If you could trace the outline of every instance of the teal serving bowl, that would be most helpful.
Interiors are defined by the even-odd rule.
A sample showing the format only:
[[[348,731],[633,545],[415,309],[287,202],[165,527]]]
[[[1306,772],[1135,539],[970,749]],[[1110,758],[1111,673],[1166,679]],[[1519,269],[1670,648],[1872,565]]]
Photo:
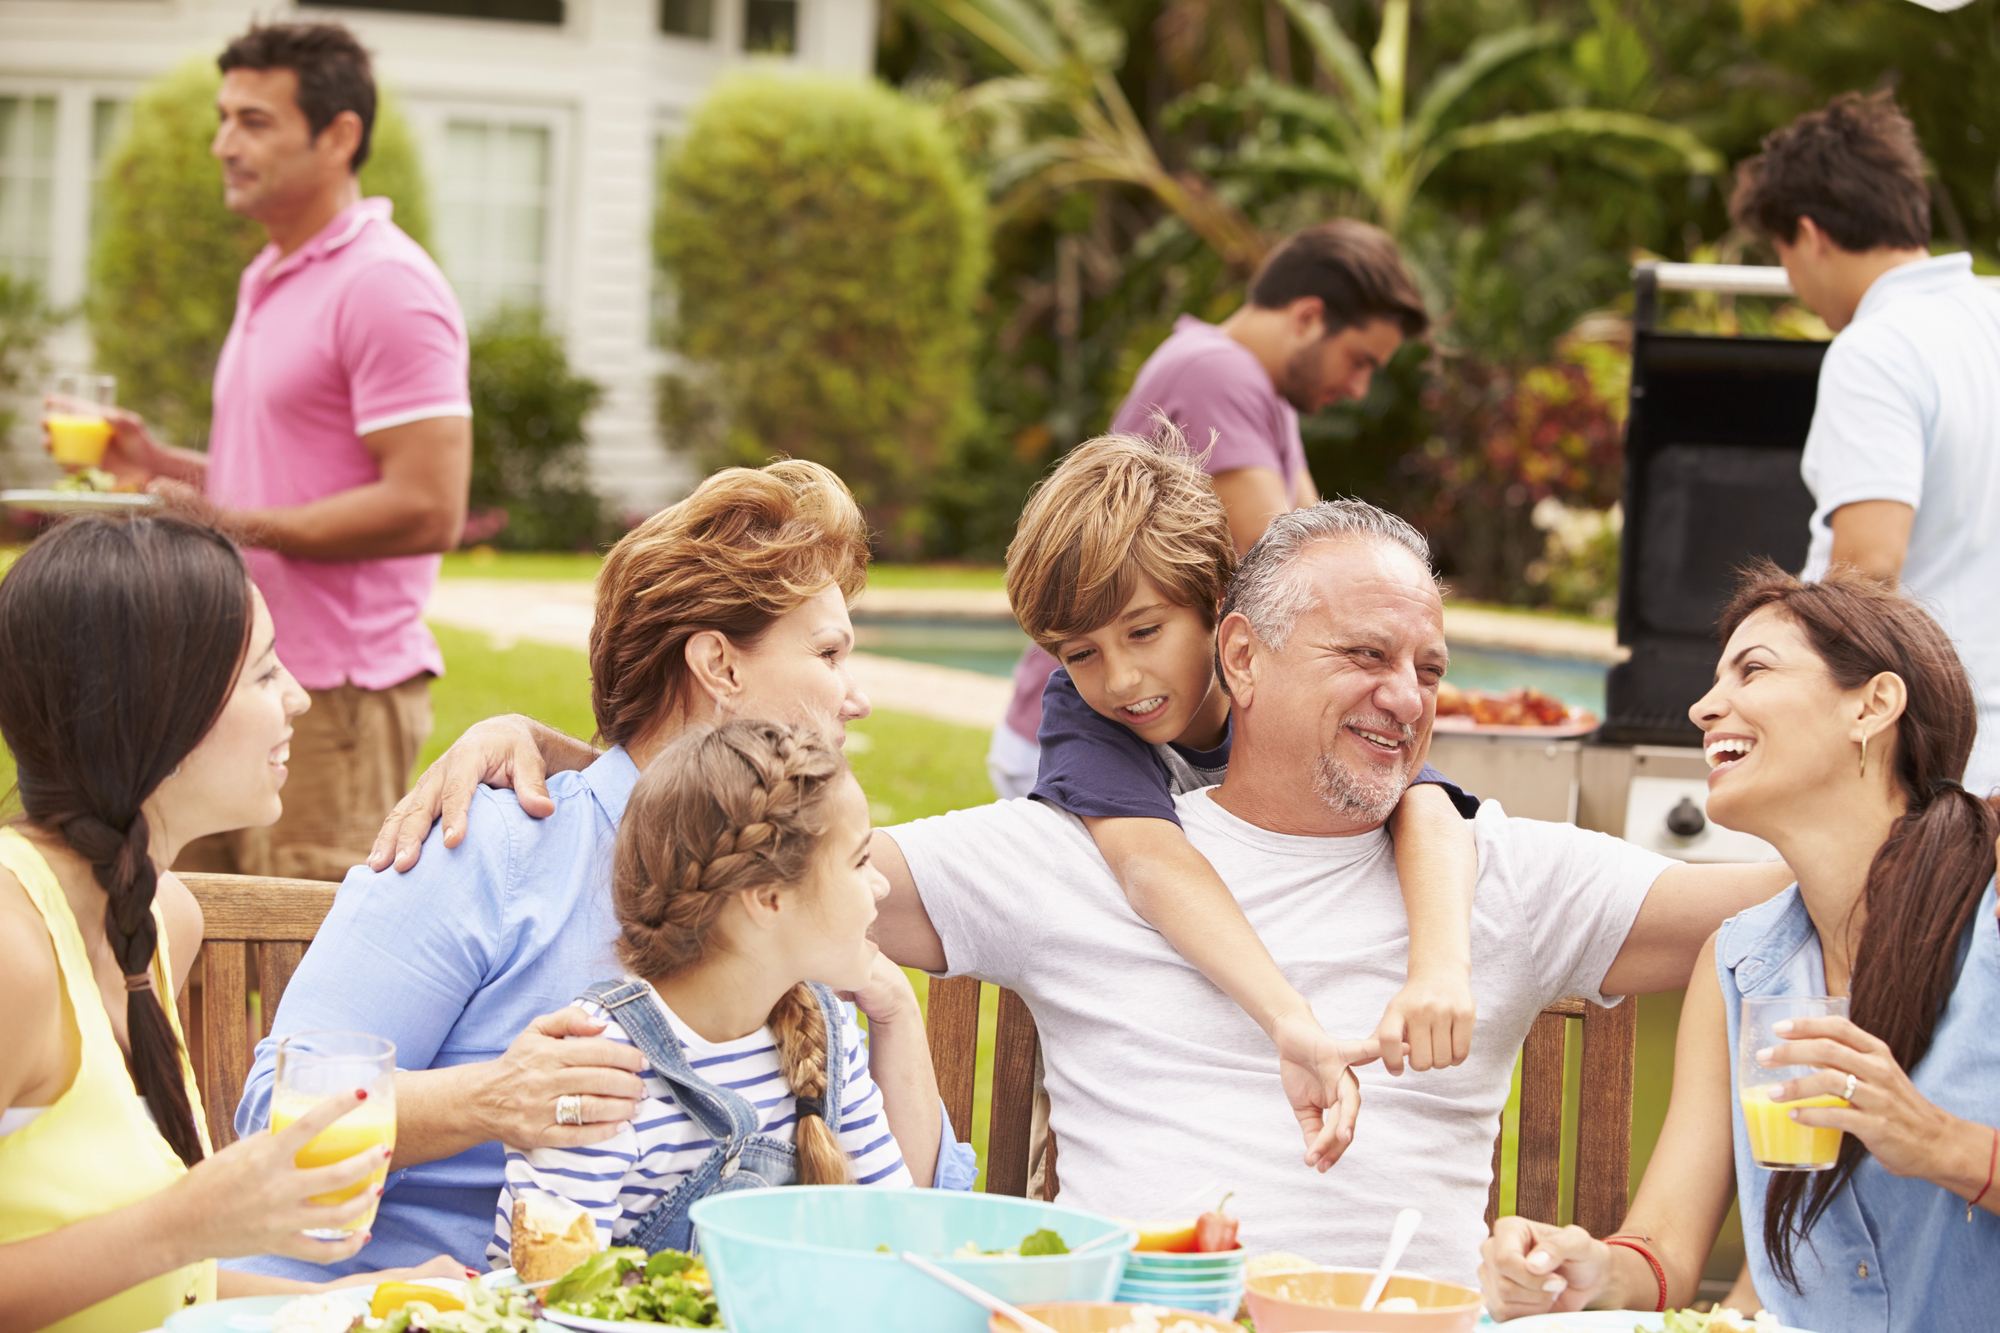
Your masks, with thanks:
[[[1229,1251],[1185,1253],[1134,1250],[1128,1254],[1127,1271],[1140,1269],[1165,1274],[1210,1274],[1218,1272],[1244,1272],[1247,1262],[1247,1251],[1240,1248]]]
[[[899,1259],[904,1249],[1013,1304],[1050,1301],[1110,1301],[1137,1233],[1118,1221],[1070,1208],[1001,1196],[951,1191],[878,1189],[858,1186],[792,1187],[715,1194],[695,1204],[690,1214],[724,1321],[732,1333],[879,1333],[900,1328],[935,1333],[985,1333],[988,1313],[980,1306]],[[1126,1235],[1080,1255],[954,1259],[951,1253],[970,1241],[983,1250],[1007,1248],[1043,1227],[1055,1230],[1071,1248],[1105,1235]]]

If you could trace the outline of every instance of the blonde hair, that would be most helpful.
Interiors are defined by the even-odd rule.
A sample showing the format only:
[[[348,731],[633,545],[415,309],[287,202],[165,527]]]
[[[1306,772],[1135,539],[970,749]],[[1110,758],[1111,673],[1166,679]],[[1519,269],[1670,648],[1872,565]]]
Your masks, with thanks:
[[[598,577],[590,645],[593,711],[602,740],[625,745],[641,737],[663,709],[684,706],[690,684],[684,646],[693,635],[712,629],[741,644],[753,643],[775,620],[831,585],[852,601],[864,587],[868,554],[864,521],[846,485],[828,468],[805,460],[780,460],[761,469],[729,468],[708,477],[692,494],[633,529],[610,550]]]
[[[1116,433],[1088,441],[1070,452],[1031,497],[1007,553],[1006,591],[1023,630],[1045,647],[1108,624],[1125,608],[1142,573],[1177,603],[1195,608],[1212,628],[1237,562],[1225,511],[1202,467],[1174,426],[1163,421],[1158,441]]]
[[[730,898],[744,889],[807,883],[829,822],[829,801],[849,771],[841,754],[815,729],[754,720],[733,720],[714,727],[689,728],[670,742],[648,766],[631,795],[619,830],[614,863],[614,908],[620,927],[618,955],[631,972],[653,981],[700,961],[712,947],[712,932]],[[769,1016],[786,1082],[801,1102],[840,1095],[827,1085],[827,1023],[812,989],[802,981],[782,997]],[[800,1184],[849,1184],[848,1159],[822,1117],[801,1110],[795,1122]]]

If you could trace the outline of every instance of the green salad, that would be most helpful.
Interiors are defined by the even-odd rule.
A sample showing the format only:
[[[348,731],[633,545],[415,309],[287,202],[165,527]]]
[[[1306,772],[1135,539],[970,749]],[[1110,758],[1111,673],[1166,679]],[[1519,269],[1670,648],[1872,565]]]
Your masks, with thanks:
[[[558,1311],[596,1319],[640,1322],[679,1328],[718,1328],[723,1326],[705,1271],[691,1255],[666,1249],[649,1257],[637,1247],[613,1247],[586,1260],[543,1292],[542,1304]]]
[[[1663,1333],[1762,1333],[1766,1330],[1775,1331],[1779,1326],[1774,1316],[1767,1311],[1759,1311],[1755,1317],[1746,1316],[1726,1306],[1707,1312],[1700,1312],[1689,1309],[1665,1312],[1662,1323]],[[1634,1333],[1641,1333],[1644,1325],[1637,1325]]]
[[[1069,1254],[1069,1246],[1055,1230],[1043,1228],[1028,1235],[1014,1246],[995,1250],[982,1250],[973,1242],[968,1241],[953,1252],[952,1258],[1007,1257],[1033,1257]]]

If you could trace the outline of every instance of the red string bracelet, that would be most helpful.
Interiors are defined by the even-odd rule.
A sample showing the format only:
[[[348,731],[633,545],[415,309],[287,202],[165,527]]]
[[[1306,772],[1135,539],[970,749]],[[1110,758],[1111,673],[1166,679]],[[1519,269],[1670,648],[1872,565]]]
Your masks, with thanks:
[[[1993,1184],[1996,1163],[2000,1163],[2000,1127],[1995,1127],[1993,1145],[1989,1155],[1989,1171],[1985,1183],[1980,1192],[1967,1204],[1966,1221],[1971,1222],[1973,1210],[1991,1189]]]
[[[1620,1235],[1606,1238],[1605,1243],[1609,1246],[1621,1246],[1639,1253],[1652,1268],[1658,1284],[1658,1300],[1655,1312],[1663,1312],[1667,1309],[1668,1289],[1667,1279],[1662,1264],[1639,1238]]]

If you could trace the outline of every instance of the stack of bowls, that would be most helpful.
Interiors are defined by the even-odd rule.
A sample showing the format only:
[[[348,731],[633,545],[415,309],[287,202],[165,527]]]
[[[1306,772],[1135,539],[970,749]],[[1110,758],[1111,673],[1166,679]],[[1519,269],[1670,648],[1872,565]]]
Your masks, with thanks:
[[[1232,1317],[1246,1294],[1246,1251],[1239,1249],[1208,1253],[1174,1253],[1154,1251],[1131,1251],[1126,1257],[1126,1264],[1116,1297],[1119,1302],[1148,1304]]]

